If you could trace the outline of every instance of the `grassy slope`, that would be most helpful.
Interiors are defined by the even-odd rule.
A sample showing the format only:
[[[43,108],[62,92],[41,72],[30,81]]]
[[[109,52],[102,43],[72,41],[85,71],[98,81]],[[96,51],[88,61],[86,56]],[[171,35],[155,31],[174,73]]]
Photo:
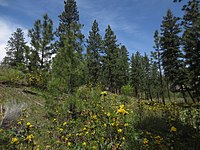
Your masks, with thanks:
[[[4,108],[6,105],[10,105],[10,102],[22,103],[24,104],[24,108],[28,110],[27,111],[30,117],[30,120],[34,120],[38,122],[40,122],[44,120],[43,117],[45,114],[45,110],[44,108],[45,104],[45,100],[42,96],[42,93],[36,92],[33,92],[35,90],[30,89],[32,88],[22,86],[20,87],[11,86],[0,84],[0,106],[1,104]],[[34,93],[30,93],[31,90],[32,92]]]
[[[147,149],[146,145],[147,146],[154,147],[158,146],[156,137],[162,136],[161,137],[163,145],[165,145],[174,140],[174,138],[178,138],[179,140],[175,145],[180,141],[183,145],[184,140],[188,142],[187,138],[191,138],[190,134],[195,132],[191,127],[183,125],[175,121],[177,114],[175,113],[180,113],[179,109],[183,109],[177,106],[171,105],[165,107],[157,103],[152,105],[147,103],[146,101],[142,101],[139,103],[135,100],[129,97],[126,106],[129,114],[127,119],[130,125],[130,129],[136,127],[144,132],[137,132],[143,136],[139,139],[142,144],[146,137],[148,139],[148,143],[141,148]],[[20,86],[6,85],[0,84],[0,105],[6,105],[10,101],[15,101],[18,103],[24,103],[26,107],[28,115],[29,116],[26,121],[30,121],[36,127],[35,130],[36,143],[40,144],[39,143],[47,145],[48,139],[49,138],[47,133],[49,129],[46,127],[49,126],[50,127],[52,123],[53,117],[48,120],[46,116],[46,110],[44,107],[46,101],[44,97],[45,93],[29,87],[24,86]],[[93,99],[88,98],[88,101],[82,101],[80,97],[83,96],[83,99],[87,99],[88,94],[87,90],[81,93],[79,98],[80,100],[78,104],[79,109],[83,111],[88,109],[89,112],[98,112],[96,117],[102,117],[100,123],[106,120],[102,120],[102,118],[106,118],[107,113],[103,117],[104,113],[100,113],[100,116],[98,114],[101,110],[97,111],[96,108],[91,107],[99,105],[97,104],[92,105]],[[118,106],[123,102],[119,100],[123,97],[109,93],[108,97],[106,97],[106,101],[103,101],[101,107],[103,106],[106,113],[110,111],[112,117],[113,110],[116,111]],[[84,127],[84,122],[77,122],[77,126],[71,127],[71,130],[82,128]],[[127,139],[134,141],[134,131],[131,131],[130,134],[125,135]],[[168,131],[171,126],[175,126],[178,130],[175,134]],[[162,119],[163,115],[171,116],[173,120],[166,124],[171,119]],[[59,135],[57,131],[54,131],[55,135]],[[62,105],[62,96],[61,99],[58,99]],[[128,144],[133,145],[128,140]],[[65,112],[67,107],[63,106],[65,110]],[[87,122],[91,122],[90,118]],[[163,150],[167,146],[163,146]],[[60,114],[54,113],[58,116]],[[74,138],[78,141],[81,140]],[[165,114],[169,112],[171,114]],[[86,113],[85,117],[88,117]],[[162,147],[162,144],[158,145]],[[136,123],[137,121],[136,125],[132,125]],[[175,137],[170,137],[173,135]],[[55,137],[54,142],[56,142]],[[57,127],[54,129],[57,130]],[[187,134],[187,136],[183,136]],[[98,128],[101,129],[102,127]],[[184,147],[185,145],[181,146]]]

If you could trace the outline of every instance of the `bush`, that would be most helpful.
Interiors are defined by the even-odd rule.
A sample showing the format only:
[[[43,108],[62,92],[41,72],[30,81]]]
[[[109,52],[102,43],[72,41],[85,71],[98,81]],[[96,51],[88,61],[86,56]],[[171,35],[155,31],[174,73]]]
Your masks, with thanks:
[[[26,78],[24,77],[26,77],[24,73],[21,71],[10,68],[2,67],[0,69],[0,81],[3,82],[11,84],[18,84],[18,85],[22,84],[27,85]]]
[[[133,92],[133,88],[129,85],[126,85],[122,87],[121,90],[123,95],[128,96],[132,96]]]

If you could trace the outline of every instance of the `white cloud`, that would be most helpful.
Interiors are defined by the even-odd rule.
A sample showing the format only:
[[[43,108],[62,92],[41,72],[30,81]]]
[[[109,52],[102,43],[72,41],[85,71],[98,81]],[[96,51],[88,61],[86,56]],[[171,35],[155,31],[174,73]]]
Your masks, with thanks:
[[[3,43],[1,44],[0,45],[0,63],[2,61],[5,56],[6,52],[5,49],[6,45],[7,44]]]
[[[11,36],[12,33],[16,31],[17,28],[21,28],[24,32],[26,34],[24,34],[26,38],[27,32],[28,30],[21,26],[22,25],[15,24],[13,20],[9,20],[5,18],[0,16],[0,63],[5,56],[6,54],[5,46],[6,48],[7,42]]]

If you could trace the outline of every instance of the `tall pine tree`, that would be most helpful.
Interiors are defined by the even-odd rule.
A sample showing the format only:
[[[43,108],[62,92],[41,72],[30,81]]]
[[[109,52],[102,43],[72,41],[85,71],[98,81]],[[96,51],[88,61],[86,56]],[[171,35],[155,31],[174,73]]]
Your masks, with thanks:
[[[160,42],[160,38],[158,30],[156,30],[154,34],[154,44],[156,44],[152,47],[156,50],[155,51],[152,55],[155,61],[155,63],[157,66],[159,70],[159,76],[160,88],[158,96],[157,96],[159,100],[159,96],[161,96],[163,104],[165,104],[164,91],[163,77],[162,70],[161,54]]]
[[[183,65],[181,58],[183,57],[180,48],[180,39],[179,34],[181,31],[180,25],[177,21],[180,19],[178,18],[173,16],[173,15],[170,9],[169,11],[168,9],[167,14],[163,19],[161,27],[161,38],[160,40],[162,53],[161,53],[163,69],[164,69],[164,73],[167,80],[168,95],[170,100],[169,87],[170,81],[172,87],[182,84],[181,82],[180,84],[180,74],[181,74],[180,70],[182,67],[182,63]]]
[[[142,90],[141,92],[142,84],[142,79],[144,79],[143,75],[142,64],[142,57],[140,53],[140,52],[137,51],[135,54],[132,54],[131,61],[130,77],[130,83],[133,88],[134,88],[135,95],[138,99],[140,97],[139,94],[141,94]]]
[[[117,79],[117,68],[118,52],[118,47],[116,36],[109,25],[108,26],[106,30],[105,29],[104,45],[103,67],[103,83],[108,87],[110,91],[115,92],[115,91],[117,88],[116,77]]]
[[[190,90],[192,90],[194,94],[195,98],[197,98],[199,102],[200,100],[200,37],[200,12],[199,1],[195,0],[190,0],[187,5],[186,4],[183,8],[184,13],[185,12],[182,23],[184,28],[183,39],[183,49],[185,53],[185,64],[189,75],[188,78],[189,79],[188,83]]]
[[[16,31],[17,32],[14,32],[7,43],[6,52],[6,56],[3,60],[3,64],[8,65],[8,66],[16,68],[24,71],[26,64],[25,62],[26,58],[25,58],[28,48],[25,41],[24,34],[21,28],[17,28]]]
[[[31,53],[29,58],[30,62],[30,66],[29,67],[31,71],[41,71],[39,72],[47,71],[49,70],[51,57],[53,49],[52,42],[54,38],[53,27],[53,21],[49,18],[47,14],[46,13],[43,17],[43,21],[39,20],[36,20],[33,28],[29,30],[29,34],[28,34],[31,39]]]
[[[60,16],[59,17],[60,21],[59,26],[57,29],[56,34],[58,38],[58,40],[56,43],[56,55],[53,60],[52,69],[52,79],[50,83],[50,87],[54,87],[53,88],[63,92],[70,93],[74,92],[77,87],[82,84],[83,80],[82,75],[83,77],[83,70],[82,72],[83,67],[82,60],[82,42],[84,37],[82,33],[81,34],[81,29],[82,25],[79,22],[79,13],[77,7],[76,1],[74,0],[68,0],[64,2],[64,10]]]
[[[88,72],[88,82],[92,84],[92,86],[96,86],[99,82],[100,81],[101,69],[101,58],[100,54],[102,51],[103,45],[101,35],[99,33],[99,29],[97,21],[95,20],[93,23],[92,29],[89,33],[89,36],[87,40],[87,49],[86,60]]]
[[[118,54],[117,63],[117,70],[116,68],[117,74],[116,78],[117,82],[116,80],[117,84],[117,87],[118,91],[121,91],[121,87],[128,84],[129,78],[129,64],[128,51],[126,47],[124,46],[126,45],[122,45],[118,50],[119,50]]]

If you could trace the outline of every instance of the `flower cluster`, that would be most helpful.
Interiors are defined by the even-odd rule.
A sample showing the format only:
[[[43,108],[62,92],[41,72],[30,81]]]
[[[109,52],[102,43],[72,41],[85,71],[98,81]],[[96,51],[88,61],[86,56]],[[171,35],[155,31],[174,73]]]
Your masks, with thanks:
[[[128,111],[127,112],[124,108],[124,105],[120,105],[117,111],[117,113],[123,114],[124,115],[129,114]]]

